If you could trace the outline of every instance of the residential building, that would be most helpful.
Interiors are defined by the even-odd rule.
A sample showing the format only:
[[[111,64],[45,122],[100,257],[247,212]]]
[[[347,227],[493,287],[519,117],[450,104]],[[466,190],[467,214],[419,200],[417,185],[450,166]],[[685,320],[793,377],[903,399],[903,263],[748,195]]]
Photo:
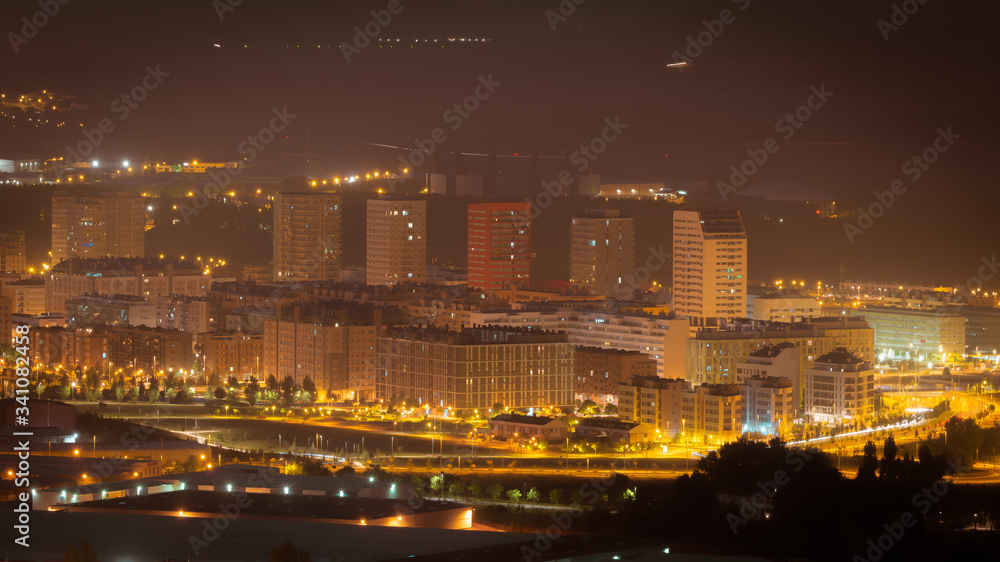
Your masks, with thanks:
[[[489,290],[524,286],[528,286],[531,251],[530,203],[518,203],[492,203],[472,204],[468,205],[468,238],[467,285],[471,288]]]
[[[45,279],[40,277],[23,279],[0,281],[0,294],[11,299],[14,313],[33,315],[44,314],[46,310],[46,298]]]
[[[757,296],[748,296],[749,317],[758,320],[773,322],[786,322],[793,323],[809,318],[817,318],[822,316],[822,307],[816,297],[794,295],[768,294]]]
[[[574,398],[581,401],[590,400],[602,406],[608,403],[618,404],[619,385],[635,377],[655,376],[657,369],[657,362],[646,354],[636,350],[628,351],[611,348],[577,347],[574,356]]]
[[[874,331],[876,353],[879,358],[891,360],[944,361],[949,357],[954,358],[964,356],[966,349],[965,337],[966,333],[965,318],[952,308],[939,308],[932,310],[916,310],[891,307],[866,307],[858,310],[857,314],[865,319]]]
[[[562,441],[569,436],[569,426],[563,421],[555,417],[531,416],[515,413],[500,413],[489,420],[490,435],[494,437],[501,437],[513,441],[545,440],[551,443]]]
[[[426,281],[427,259],[427,221],[426,201],[401,198],[394,196],[384,196],[379,199],[369,199],[367,203],[367,265],[366,280],[369,285],[392,285],[409,282],[422,283]]]
[[[656,316],[640,314],[610,313],[583,310],[561,309],[556,311],[522,310],[490,312],[468,311],[466,326],[498,325],[524,328],[528,327],[542,329],[564,331],[569,338],[569,342],[579,346],[615,349],[626,351],[638,351],[657,361],[657,375],[662,377],[685,378],[684,350],[688,335],[688,321],[667,316]]]
[[[764,322],[746,319],[723,323],[720,329],[699,331],[686,342],[686,378],[694,384],[710,383],[721,384],[737,382],[737,364],[746,361],[750,354],[764,347],[787,342],[799,348],[800,373],[811,366],[817,357],[838,347],[845,347],[869,362],[874,358],[874,332],[863,319],[843,316],[814,318],[793,324]]]
[[[0,273],[22,273],[27,270],[26,253],[25,235],[23,231],[19,231],[8,233],[0,233]]]
[[[69,324],[83,326],[93,325],[116,326],[136,326],[157,327],[156,303],[139,296],[124,296],[81,295],[65,300]]]
[[[681,433],[683,425],[682,409],[684,393],[691,390],[691,385],[682,379],[666,379],[653,376],[632,377],[619,385],[619,403],[618,407],[619,417],[625,422],[640,422],[651,426],[659,430],[662,436],[671,437]]]
[[[735,384],[703,384],[683,393],[682,401],[682,432],[687,440],[689,435],[696,439],[700,437],[708,444],[719,444],[739,438],[742,433],[743,411],[743,386]]]
[[[789,378],[754,375],[746,379],[741,385],[744,391],[743,400],[743,408],[744,414],[742,428],[743,432],[756,433],[766,435],[782,435],[794,420],[796,410],[794,406],[796,399],[794,394],[793,381]]]
[[[314,281],[341,281],[342,225],[340,196],[336,193],[296,193],[284,192],[274,197],[273,278],[276,282],[289,281],[309,282]]]
[[[673,232],[673,304],[675,312],[690,319],[692,329],[717,327],[721,320],[743,318],[746,312],[747,290],[747,237],[740,214],[736,211],[674,211]]]
[[[52,267],[45,276],[46,290],[46,308],[48,312],[62,313],[67,311],[65,302],[72,297],[91,294],[139,296],[150,300],[169,295],[203,296],[211,284],[211,277],[197,266],[184,262],[150,259],[86,259],[74,258],[62,262]]]
[[[810,421],[834,424],[860,421],[874,412],[874,374],[871,364],[844,348],[838,348],[817,358],[814,366],[805,371],[805,414]]]
[[[316,384],[319,400],[367,400],[372,398],[374,390],[376,333],[381,322],[378,310],[368,306],[350,317],[334,318],[307,314],[297,307],[290,313],[279,314],[264,321],[264,371],[266,375],[274,375],[280,380],[289,375],[300,385],[308,377]]]
[[[632,280],[634,269],[634,221],[630,218],[622,218],[618,210],[588,210],[585,217],[572,217],[570,235],[570,281],[574,287],[593,294],[616,298],[631,298],[633,290],[637,288]]]
[[[193,335],[186,332],[156,328],[115,326],[108,328],[108,360],[115,367],[137,371],[141,370],[148,374],[172,371],[184,375],[192,373],[194,367],[193,346]]]
[[[3,343],[8,344],[13,328],[13,308],[11,298],[4,296],[0,296],[0,339]]]
[[[793,398],[794,414],[801,413],[803,372],[800,349],[787,341],[777,344],[762,347],[750,353],[745,360],[736,363],[735,383],[742,384],[755,377],[764,378],[786,379],[792,382],[793,387],[792,394]]]
[[[263,375],[266,362],[264,351],[264,336],[259,334],[246,334],[235,332],[233,333],[203,333],[195,336],[201,371],[207,374],[217,373],[224,379],[234,375],[240,380],[248,380],[252,377],[262,382],[267,377]]]
[[[144,239],[146,210],[142,199],[138,194],[129,192],[103,193],[96,195],[75,195],[68,192],[55,192],[52,201],[52,242],[51,257],[54,264],[73,258],[143,258],[145,253]]]
[[[177,295],[162,295],[156,298],[156,326],[165,329],[180,330],[196,334],[212,331],[213,327],[217,324],[213,315],[209,300],[205,297]]]
[[[404,327],[390,328],[378,338],[377,357],[376,396],[381,399],[403,398],[431,408],[478,410],[488,410],[498,403],[512,409],[539,407],[565,407],[573,405],[573,347],[564,333],[490,326],[466,329],[459,333],[431,328]]]

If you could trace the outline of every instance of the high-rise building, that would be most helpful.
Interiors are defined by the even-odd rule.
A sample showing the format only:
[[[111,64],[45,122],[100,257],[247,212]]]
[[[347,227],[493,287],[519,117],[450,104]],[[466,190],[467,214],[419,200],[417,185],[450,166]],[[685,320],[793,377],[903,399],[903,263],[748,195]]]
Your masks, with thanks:
[[[630,218],[621,218],[618,210],[588,210],[585,217],[574,217],[571,224],[570,247],[570,281],[575,287],[584,289],[593,294],[619,298],[629,298],[636,287],[632,280],[634,269],[634,221]]]
[[[26,256],[25,235],[23,231],[11,233],[0,233],[0,273],[22,273],[27,269]]]
[[[427,243],[426,236],[426,201],[407,199],[394,196],[384,196],[379,199],[370,199],[367,203],[367,267],[366,280],[368,285],[391,285],[408,282],[421,283],[426,282],[427,259],[426,254]]]
[[[844,348],[838,348],[818,358],[813,367],[805,371],[805,415],[810,421],[834,424],[860,421],[874,412],[874,373],[869,362],[865,361]]]
[[[273,276],[274,282],[291,281],[341,281],[342,229],[340,196],[336,193],[279,193],[274,201]]]
[[[57,192],[53,195],[52,208],[52,264],[75,257],[86,258],[104,258],[108,257],[139,258],[144,257],[145,209],[142,198],[134,193],[101,193],[95,196],[85,196],[72,195],[67,192]]]
[[[692,329],[717,327],[721,320],[747,317],[747,237],[740,214],[736,211],[674,211],[673,232],[673,300],[675,313],[690,318]]]
[[[468,208],[468,287],[489,290],[528,285],[531,253],[530,216],[530,203],[496,203],[470,204]]]

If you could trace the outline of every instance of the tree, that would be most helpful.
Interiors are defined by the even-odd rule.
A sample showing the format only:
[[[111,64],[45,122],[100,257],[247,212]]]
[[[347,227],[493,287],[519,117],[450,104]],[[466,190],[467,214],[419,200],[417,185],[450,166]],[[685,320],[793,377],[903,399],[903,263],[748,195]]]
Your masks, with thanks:
[[[503,413],[504,409],[505,409],[504,404],[500,402],[497,402],[492,405],[492,412],[495,414]]]
[[[267,389],[273,392],[280,392],[280,386],[276,377],[272,374],[267,377],[266,381],[266,385]]]
[[[304,378],[302,385],[302,390],[311,394],[315,395],[317,390],[316,384],[312,378],[308,376]]]
[[[67,552],[64,557],[64,562],[98,562],[97,554],[92,551],[88,541],[83,539],[80,546],[79,553],[76,549],[72,549]]]
[[[239,382],[236,376],[234,375],[230,375],[227,380],[226,386],[229,388],[239,388]]]
[[[474,499],[478,499],[479,495],[483,492],[483,488],[481,483],[477,475],[473,475],[470,484],[468,485],[468,489],[469,493]]]
[[[455,482],[448,486],[448,490],[450,495],[455,498],[462,496],[465,490],[465,486],[460,482]]]
[[[292,377],[286,375],[281,382],[281,393],[282,399],[286,406],[291,405],[293,401],[296,388],[297,385]]]
[[[216,387],[221,385],[222,381],[218,368],[216,367],[209,376],[207,380],[207,385],[209,386]]]
[[[522,494],[520,490],[515,489],[511,489],[506,491],[507,496],[509,501],[513,503],[519,503],[522,498]]]
[[[579,409],[584,414],[590,413],[596,409],[596,403],[592,400],[588,399],[583,401],[582,401],[581,405]]]
[[[250,405],[253,406],[257,403],[257,399],[260,389],[260,385],[256,378],[252,376],[250,380],[244,389],[244,393],[249,402]]]
[[[503,486],[497,481],[495,480],[487,487],[486,492],[490,497],[494,501],[499,501],[504,491]]]
[[[550,503],[555,504],[560,503],[561,498],[563,494],[563,489],[555,488],[550,491],[549,495],[549,499]]]
[[[535,487],[531,487],[527,492],[526,499],[528,502],[532,502],[537,503],[540,501],[540,495],[538,489]]]
[[[224,388],[220,387],[216,387],[214,394],[215,398],[219,399],[220,400],[224,399],[227,395],[227,391]]]
[[[890,435],[884,442],[883,449],[883,458],[880,463],[879,472],[879,478],[883,480],[892,480],[896,479],[898,471],[897,469],[898,459],[896,459],[898,449],[894,442],[894,438]]]
[[[877,448],[874,442],[868,441],[864,447],[862,460],[858,469],[857,478],[859,481],[872,482],[876,480],[876,471],[878,467]]]
[[[270,558],[271,562],[311,562],[311,556],[310,551],[304,549],[300,550],[290,541],[286,541],[280,545],[272,548],[270,554]]]
[[[441,475],[437,475],[430,478],[430,487],[432,491],[437,494],[443,493],[444,479]]]

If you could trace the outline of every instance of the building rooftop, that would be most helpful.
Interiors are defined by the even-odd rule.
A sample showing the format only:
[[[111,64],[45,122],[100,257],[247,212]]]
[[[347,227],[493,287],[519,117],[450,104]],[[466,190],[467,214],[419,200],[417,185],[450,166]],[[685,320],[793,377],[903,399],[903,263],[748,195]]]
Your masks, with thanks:
[[[781,354],[785,349],[794,348],[794,344],[787,342],[783,342],[770,346],[765,346],[749,354],[750,357],[770,358],[774,358]]]
[[[479,326],[471,328],[466,328],[459,332],[452,331],[447,328],[427,327],[394,326],[387,329],[384,337],[416,341],[462,345],[548,343],[561,343],[568,342],[568,337],[565,332],[530,328],[499,326]]]
[[[582,428],[608,429],[622,431],[629,431],[641,425],[639,422],[626,422],[615,418],[593,417],[581,419],[576,425],[577,429]]]
[[[842,365],[854,365],[864,363],[864,360],[858,357],[844,347],[838,347],[832,351],[818,357],[815,362],[818,363],[826,363]]]
[[[503,413],[494,417],[489,421],[507,422],[527,425],[544,426],[560,420],[554,417],[536,416],[531,416],[515,413]]]

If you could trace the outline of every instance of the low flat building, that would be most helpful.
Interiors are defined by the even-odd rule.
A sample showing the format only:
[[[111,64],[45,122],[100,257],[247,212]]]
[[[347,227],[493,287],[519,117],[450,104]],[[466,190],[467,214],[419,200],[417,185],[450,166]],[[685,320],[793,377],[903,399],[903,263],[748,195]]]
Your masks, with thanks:
[[[587,438],[594,438],[614,442],[635,443],[654,440],[657,434],[654,426],[637,422],[628,422],[611,418],[583,418],[575,426],[576,435]]]
[[[108,326],[143,326],[152,328],[157,326],[156,304],[142,297],[121,295],[122,296],[81,295],[66,300],[65,306],[70,325],[85,326],[99,325]]]
[[[759,296],[748,295],[748,307],[750,311],[749,317],[758,320],[773,322],[797,322],[809,318],[817,318],[822,316],[822,308],[818,300],[814,297],[799,295],[768,294]]]
[[[858,315],[864,318],[874,330],[874,341],[877,357],[888,360],[947,361],[948,357],[961,357],[966,351],[965,334],[966,336],[965,319],[955,309],[943,308],[931,310],[915,310],[891,307],[867,307],[858,310]]]
[[[551,442],[560,441],[566,438],[569,433],[569,426],[561,420],[554,417],[530,416],[514,413],[503,413],[489,419],[490,433],[493,437],[501,437],[506,439],[522,441],[534,438],[541,439]]]
[[[44,314],[46,310],[46,301],[45,282],[43,278],[30,278],[15,280],[6,280],[0,283],[2,296],[10,298],[12,302],[12,309],[14,313],[32,315]]]

